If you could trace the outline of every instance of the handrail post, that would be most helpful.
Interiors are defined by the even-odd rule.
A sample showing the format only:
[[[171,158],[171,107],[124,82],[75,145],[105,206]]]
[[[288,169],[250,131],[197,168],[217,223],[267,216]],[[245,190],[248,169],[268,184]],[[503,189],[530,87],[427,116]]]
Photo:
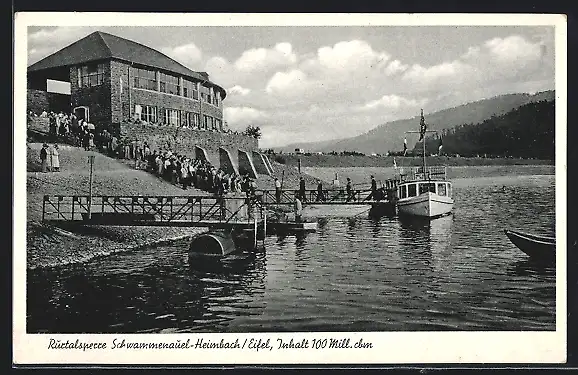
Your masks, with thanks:
[[[42,218],[42,222],[46,221],[45,220],[45,213],[46,201],[48,197],[48,195],[44,195],[43,200]]]
[[[93,177],[93,165],[95,156],[93,155],[89,155],[90,170],[89,181],[89,188],[88,209],[88,220],[91,220],[91,215],[92,197]]]

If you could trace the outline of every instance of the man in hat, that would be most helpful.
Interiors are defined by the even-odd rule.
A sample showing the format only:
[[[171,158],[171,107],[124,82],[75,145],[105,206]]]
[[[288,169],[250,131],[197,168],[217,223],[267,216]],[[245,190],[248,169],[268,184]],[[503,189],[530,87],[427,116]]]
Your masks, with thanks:
[[[353,192],[352,185],[350,178],[347,178],[346,190],[347,194],[347,198],[346,202],[348,202],[354,198]]]
[[[40,152],[41,167],[41,171],[44,173],[48,171],[48,164],[47,160],[48,156],[48,150],[47,152],[48,146],[46,143],[44,143]]]
[[[301,175],[300,180],[299,193],[299,197],[304,203],[306,200],[306,188],[304,179]]]

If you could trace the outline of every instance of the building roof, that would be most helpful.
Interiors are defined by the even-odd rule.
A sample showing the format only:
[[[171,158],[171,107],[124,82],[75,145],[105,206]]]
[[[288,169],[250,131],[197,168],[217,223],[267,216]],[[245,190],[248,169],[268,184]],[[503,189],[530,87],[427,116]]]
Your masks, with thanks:
[[[151,67],[179,74],[188,77],[203,81],[207,81],[212,85],[221,90],[224,99],[226,94],[225,90],[221,87],[209,81],[207,72],[197,72],[188,68],[164,54],[156,50],[139,43],[110,34],[99,31],[96,31],[29,66],[27,70],[31,72],[85,63],[92,61],[107,59],[116,59]]]

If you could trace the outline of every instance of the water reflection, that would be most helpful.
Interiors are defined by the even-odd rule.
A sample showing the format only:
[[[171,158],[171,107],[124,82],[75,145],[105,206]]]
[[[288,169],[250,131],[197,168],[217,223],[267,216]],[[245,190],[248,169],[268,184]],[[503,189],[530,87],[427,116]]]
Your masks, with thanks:
[[[539,260],[535,260],[531,258],[521,260],[514,263],[509,267],[509,272],[511,275],[524,277],[525,276],[545,276],[554,279],[555,277],[555,266],[550,263],[545,263]]]
[[[307,236],[307,233],[303,232],[297,232],[295,235],[295,244],[297,249],[299,250],[303,250],[305,244],[305,240]]]
[[[415,293],[420,299],[427,293],[442,289],[440,286],[440,281],[446,275],[443,271],[444,263],[444,250],[449,249],[451,243],[452,215],[431,220],[419,218],[405,218],[399,221],[399,245],[397,249],[404,270],[404,274],[407,282],[417,286]]]

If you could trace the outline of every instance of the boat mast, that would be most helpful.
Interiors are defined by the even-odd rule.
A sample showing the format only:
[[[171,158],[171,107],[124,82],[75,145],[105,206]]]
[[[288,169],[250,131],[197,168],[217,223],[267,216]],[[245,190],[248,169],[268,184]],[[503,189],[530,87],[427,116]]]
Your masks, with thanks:
[[[425,178],[426,170],[426,135],[424,131],[423,138],[423,161],[423,172]],[[425,122],[423,115],[423,109],[421,109],[421,121]],[[420,124],[420,132],[421,130],[421,122]]]

